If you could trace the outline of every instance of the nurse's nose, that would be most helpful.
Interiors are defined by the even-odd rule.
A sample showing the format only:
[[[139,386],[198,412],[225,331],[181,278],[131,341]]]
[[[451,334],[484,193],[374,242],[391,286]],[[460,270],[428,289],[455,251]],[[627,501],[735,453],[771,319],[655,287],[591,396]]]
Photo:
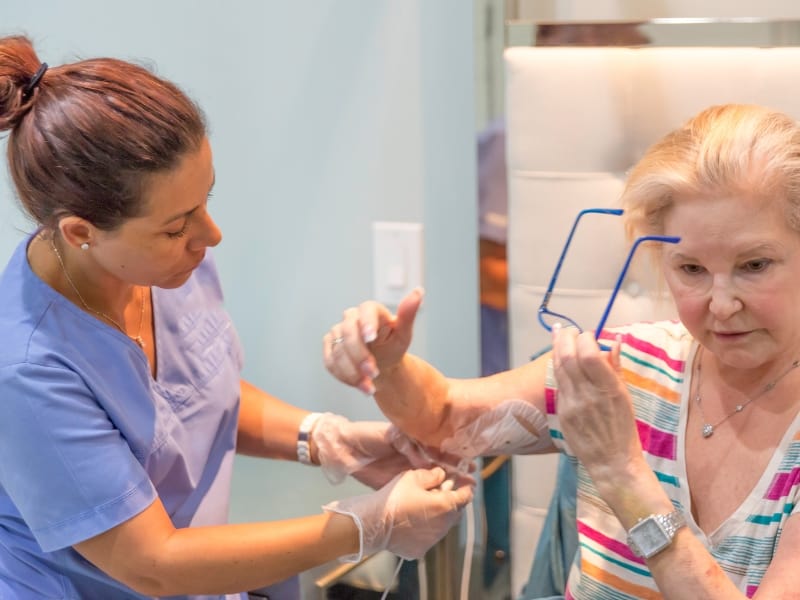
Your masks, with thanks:
[[[202,215],[203,219],[197,235],[191,241],[189,245],[190,249],[195,250],[201,250],[207,247],[213,247],[219,244],[222,239],[222,234],[220,229],[207,211]]]

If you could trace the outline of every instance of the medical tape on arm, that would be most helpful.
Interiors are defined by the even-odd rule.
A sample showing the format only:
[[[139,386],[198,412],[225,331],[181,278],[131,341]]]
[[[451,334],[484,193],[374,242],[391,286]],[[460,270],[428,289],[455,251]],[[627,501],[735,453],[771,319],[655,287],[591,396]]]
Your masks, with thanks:
[[[456,431],[453,436],[443,441],[440,448],[442,452],[468,458],[506,454],[534,454],[552,448],[552,440],[550,436],[546,416],[532,404],[520,399],[510,399],[503,402],[492,409],[481,414],[478,418]]]

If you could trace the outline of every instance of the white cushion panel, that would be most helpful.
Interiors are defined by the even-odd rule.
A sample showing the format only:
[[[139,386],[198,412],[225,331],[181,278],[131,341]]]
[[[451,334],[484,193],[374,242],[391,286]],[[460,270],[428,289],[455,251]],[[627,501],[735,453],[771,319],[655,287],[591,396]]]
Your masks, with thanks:
[[[547,177],[529,172],[509,171],[509,194],[514,200],[509,215],[509,245],[513,250],[509,255],[509,276],[513,282],[546,286],[550,279],[573,222],[580,210],[589,207],[612,208],[617,206],[623,184],[621,174],[595,173],[566,177]],[[610,287],[624,260],[627,250],[621,218],[609,215],[585,215],[581,220],[559,276],[558,284],[567,287]]]
[[[510,548],[512,558],[511,565],[511,582],[512,598],[519,597],[523,586],[527,581],[535,550],[535,544],[531,541],[539,538],[546,516],[546,509],[521,506],[512,511],[510,526],[512,531],[522,532],[522,536],[512,536]]]
[[[631,132],[632,151],[639,156],[663,135],[710,105],[733,102],[763,104],[800,116],[800,99],[795,88],[786,81],[788,73],[795,72],[800,64],[800,49],[734,48],[650,48],[630,51],[635,59],[634,100],[632,104],[632,119],[625,125]]]
[[[542,298],[541,292],[535,293],[532,287],[528,286],[510,285],[509,290],[509,335],[510,351],[509,359],[512,366],[519,366],[529,361],[532,355],[549,346],[551,342],[551,334],[541,327],[537,319],[537,310]]]
[[[520,456],[518,461],[512,464],[512,485],[514,492],[514,503],[532,507],[544,508],[548,506],[552,492],[552,487],[557,472],[558,462],[556,455],[532,456]]]
[[[530,48],[517,47],[506,50],[506,104],[508,159],[508,170],[569,171],[625,171],[631,160],[626,139],[628,129],[625,125],[630,119],[627,69],[625,63],[629,53],[623,47],[592,53],[580,48]]]
[[[525,582],[527,581],[536,545],[531,542],[539,537],[546,517],[547,509],[554,487],[558,465],[557,455],[545,456],[515,456],[512,461],[512,504],[511,531],[521,533],[511,537],[512,562],[511,567],[511,576],[512,598],[518,597]]]
[[[753,50],[753,54],[758,57],[757,63],[752,71],[757,72],[759,76],[754,83],[747,82],[747,87],[753,90],[753,102],[772,107],[785,112],[800,120],[800,95],[796,86],[798,65],[800,65],[800,47],[791,48],[761,48]]]

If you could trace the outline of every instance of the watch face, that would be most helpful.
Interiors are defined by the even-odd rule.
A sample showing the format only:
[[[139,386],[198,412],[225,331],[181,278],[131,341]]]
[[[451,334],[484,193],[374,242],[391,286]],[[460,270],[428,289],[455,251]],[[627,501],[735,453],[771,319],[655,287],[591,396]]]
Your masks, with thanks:
[[[670,540],[654,518],[650,517],[638,523],[631,529],[630,534],[644,557],[649,557],[665,547],[669,544]]]

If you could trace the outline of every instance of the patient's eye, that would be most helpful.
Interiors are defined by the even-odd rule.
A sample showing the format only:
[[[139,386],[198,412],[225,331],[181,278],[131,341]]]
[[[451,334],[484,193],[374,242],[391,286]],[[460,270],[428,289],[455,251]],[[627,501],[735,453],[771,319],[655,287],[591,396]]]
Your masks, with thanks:
[[[749,272],[755,273],[763,271],[768,268],[772,261],[768,259],[762,259],[757,259],[746,262],[743,269]]]
[[[689,275],[694,275],[703,273],[705,271],[703,267],[699,265],[695,264],[688,263],[680,266],[680,270]]]

